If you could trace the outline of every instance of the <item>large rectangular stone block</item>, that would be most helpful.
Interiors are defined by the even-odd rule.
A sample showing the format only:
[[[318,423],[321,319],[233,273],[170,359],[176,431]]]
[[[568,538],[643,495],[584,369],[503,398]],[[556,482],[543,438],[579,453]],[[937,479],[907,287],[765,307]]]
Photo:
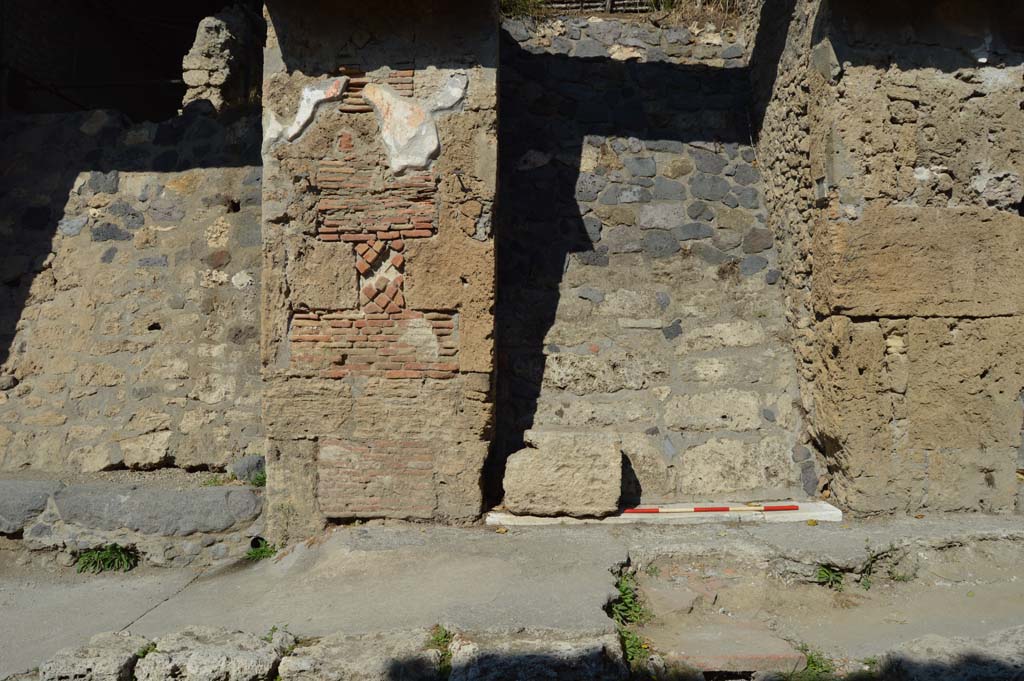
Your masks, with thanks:
[[[844,222],[821,221],[816,228],[814,248],[815,260],[813,291],[815,307],[820,314],[841,314],[854,317],[937,316],[985,316],[1021,314],[1024,310],[1024,269],[1020,265],[1020,254],[1024,247],[1024,219],[1006,212],[969,208],[916,208],[869,205],[859,220]]]

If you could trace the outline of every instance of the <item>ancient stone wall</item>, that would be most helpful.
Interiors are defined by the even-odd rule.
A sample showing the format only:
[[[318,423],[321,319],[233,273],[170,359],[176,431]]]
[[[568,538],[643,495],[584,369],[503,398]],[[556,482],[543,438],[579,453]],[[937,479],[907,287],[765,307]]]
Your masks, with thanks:
[[[99,111],[79,114],[7,117],[0,125],[3,142],[0,229],[8,246],[0,259],[0,470],[63,472],[176,467],[193,470],[222,469],[235,458],[262,451],[257,350],[260,226],[259,124],[253,116],[226,123],[201,116],[187,116],[160,123],[132,124],[117,113]]]
[[[748,46],[754,37],[728,29],[657,26],[647,21],[568,17],[541,21],[505,20],[501,71],[502,161],[499,231],[500,426],[495,467],[511,454],[504,486],[506,507],[517,512],[595,514],[612,512],[622,503],[787,497],[816,491],[817,475],[807,453],[793,450],[802,425],[779,278],[777,247],[767,227],[758,158],[750,144]]]
[[[270,28],[265,66],[263,375],[265,424],[270,442],[270,513],[278,534],[301,533],[327,518],[390,517],[460,521],[477,517],[481,509],[480,477],[490,437],[494,270],[491,224],[496,168],[496,6],[450,0],[439,3],[400,2],[382,8],[310,2],[270,2],[265,11]]]
[[[796,2],[789,42],[776,72],[757,75],[776,79],[758,148],[767,168],[772,225],[783,244],[782,263],[812,436],[832,474],[831,493],[853,510],[868,513],[923,510],[1013,510],[1021,435],[1024,364],[1014,344],[1022,323],[1017,298],[1022,199],[1021,132],[1024,127],[1021,8],[1014,3],[911,3],[887,9],[845,1],[832,3]]]

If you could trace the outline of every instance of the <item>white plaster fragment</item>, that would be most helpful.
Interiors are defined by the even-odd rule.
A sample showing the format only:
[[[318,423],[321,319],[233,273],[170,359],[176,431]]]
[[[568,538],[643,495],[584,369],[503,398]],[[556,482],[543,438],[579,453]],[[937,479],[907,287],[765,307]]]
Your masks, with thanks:
[[[410,169],[426,169],[439,152],[440,144],[434,114],[453,111],[463,101],[468,85],[468,77],[464,72],[452,73],[436,94],[427,102],[401,96],[388,85],[368,84],[361,95],[373,107],[380,125],[381,135],[387,149],[391,170],[398,175]]]
[[[315,117],[317,109],[323,104],[341,99],[349,83],[349,77],[342,76],[338,78],[329,79],[303,89],[295,119],[284,135],[289,141],[293,141],[305,130]]]

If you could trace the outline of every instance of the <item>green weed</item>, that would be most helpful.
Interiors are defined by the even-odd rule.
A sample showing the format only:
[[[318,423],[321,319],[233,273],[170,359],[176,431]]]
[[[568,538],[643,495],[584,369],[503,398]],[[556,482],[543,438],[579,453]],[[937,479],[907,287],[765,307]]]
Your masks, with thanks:
[[[259,471],[251,476],[250,482],[253,486],[261,488],[266,487],[267,481],[267,475],[265,471]]]
[[[622,626],[618,626],[618,631],[627,663],[634,672],[638,671],[645,666],[650,656],[650,648],[648,643],[640,636],[636,633]]]
[[[155,642],[150,642],[145,646],[141,648],[136,652],[136,657],[141,660],[151,653],[157,651],[157,646]]]
[[[251,561],[258,561],[273,557],[277,553],[277,549],[275,545],[270,544],[262,538],[258,540],[257,546],[250,548],[245,557]]]
[[[660,576],[660,569],[657,565],[649,564],[644,571],[648,576],[656,578]]]
[[[135,547],[124,547],[117,544],[112,544],[89,550],[78,554],[76,562],[78,574],[87,572],[97,574],[108,571],[119,571],[126,572],[136,568],[140,561],[139,553]]]
[[[426,647],[440,652],[439,669],[439,673],[442,679],[447,679],[451,676],[452,670],[452,655],[451,646],[453,639],[453,634],[442,625],[438,624],[431,629],[429,638]]]
[[[817,570],[816,575],[816,581],[820,584],[828,588],[841,593],[845,587],[844,581],[845,577],[843,573],[838,570],[825,565],[820,565]]]
[[[798,649],[805,655],[807,663],[804,670],[783,675],[784,681],[834,681],[836,678],[835,665],[827,656],[802,644]]]
[[[625,571],[617,580],[616,585],[619,597],[609,605],[608,612],[614,621],[621,626],[633,624],[643,624],[650,621],[653,616],[643,603],[638,591],[635,575]]]

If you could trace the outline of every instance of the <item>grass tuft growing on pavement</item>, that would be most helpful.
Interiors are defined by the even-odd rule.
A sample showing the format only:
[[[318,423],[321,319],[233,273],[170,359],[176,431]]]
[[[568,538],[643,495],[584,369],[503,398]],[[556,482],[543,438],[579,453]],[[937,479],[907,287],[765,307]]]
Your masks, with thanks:
[[[260,488],[266,487],[267,481],[267,475],[265,471],[259,471],[251,476],[250,483],[254,486]]]
[[[804,644],[798,648],[806,657],[807,664],[804,670],[787,674],[783,676],[784,681],[836,681],[837,677],[834,662],[819,651],[814,650]]]
[[[608,613],[616,623],[622,626],[634,624],[643,624],[649,622],[653,617],[652,613],[647,609],[639,593],[635,575],[625,571],[617,580],[616,585],[619,597],[609,605]]]
[[[819,565],[816,574],[816,581],[823,586],[838,592],[842,592],[845,587],[844,580],[845,578],[843,573],[837,569],[824,565]]]
[[[436,624],[431,630],[426,647],[440,652],[439,669],[438,669],[441,679],[447,679],[451,676],[452,670],[452,654],[451,647],[453,640],[453,634],[442,625]]]
[[[124,547],[116,543],[79,553],[76,562],[78,573],[87,573],[97,574],[108,571],[117,571],[126,572],[132,570],[139,564],[140,557],[136,547]]]
[[[266,540],[261,538],[254,547],[250,548],[245,557],[251,561],[259,561],[273,557],[277,553],[277,549],[275,545],[269,544]]]

